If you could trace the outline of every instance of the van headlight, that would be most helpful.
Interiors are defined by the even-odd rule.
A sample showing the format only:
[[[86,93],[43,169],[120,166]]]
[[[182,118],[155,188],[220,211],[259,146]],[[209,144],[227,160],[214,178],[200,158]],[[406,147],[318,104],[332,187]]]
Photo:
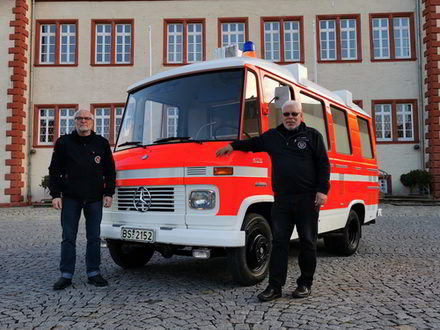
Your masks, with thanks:
[[[213,209],[215,206],[215,202],[216,196],[214,191],[210,190],[195,190],[190,193],[189,202],[189,206],[194,209],[202,210]]]

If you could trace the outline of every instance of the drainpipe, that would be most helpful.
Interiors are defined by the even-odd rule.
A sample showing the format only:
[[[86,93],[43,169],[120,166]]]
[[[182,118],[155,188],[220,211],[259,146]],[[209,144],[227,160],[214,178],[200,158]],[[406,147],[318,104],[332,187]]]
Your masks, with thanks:
[[[32,0],[31,19],[30,32],[29,39],[30,37],[29,48],[29,74],[28,81],[29,91],[28,114],[28,130],[27,153],[27,165],[28,169],[27,182],[27,195],[28,203],[32,203],[32,190],[31,167],[32,163],[31,159],[32,153],[33,121],[33,113],[32,109],[33,105],[33,81],[34,83],[33,74],[33,44],[34,18],[35,4],[35,0]]]
[[[424,94],[424,80],[423,55],[423,40],[422,35],[423,31],[422,26],[420,0],[415,0],[416,6],[416,46],[416,52],[418,72],[419,96],[419,107],[421,116],[421,123],[419,124],[420,130],[419,128],[420,133],[419,136],[420,140],[421,158],[422,168],[426,170],[425,163],[425,117]]]
[[[314,71],[314,81],[317,85],[318,84],[318,80],[317,63],[317,44],[316,27],[316,23],[314,19],[312,23],[313,35],[313,53]]]

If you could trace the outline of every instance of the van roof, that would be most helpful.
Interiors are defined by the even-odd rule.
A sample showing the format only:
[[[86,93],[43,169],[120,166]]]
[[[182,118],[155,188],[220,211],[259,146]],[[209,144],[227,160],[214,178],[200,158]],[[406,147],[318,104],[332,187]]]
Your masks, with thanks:
[[[207,71],[218,69],[233,68],[242,68],[247,64],[259,67],[260,68],[299,85],[303,86],[309,90],[324,96],[338,103],[346,106],[366,116],[371,117],[369,114],[355,104],[342,98],[337,94],[301,76],[301,74],[296,75],[292,72],[295,70],[289,70],[289,67],[294,66],[300,66],[300,64],[295,64],[283,66],[261,59],[249,57],[233,57],[231,58],[221,59],[199,62],[187,65],[185,65],[155,74],[129,86],[127,90],[129,92],[156,81],[196,72]]]

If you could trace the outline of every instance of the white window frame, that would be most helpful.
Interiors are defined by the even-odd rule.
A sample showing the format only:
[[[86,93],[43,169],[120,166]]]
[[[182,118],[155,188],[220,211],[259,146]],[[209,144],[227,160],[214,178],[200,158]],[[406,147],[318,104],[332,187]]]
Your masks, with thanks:
[[[95,113],[95,130],[96,134],[100,135],[108,140],[110,139],[110,135],[111,123],[110,125],[111,118],[111,114],[112,108],[110,107],[97,107],[94,109]],[[108,119],[108,125],[106,126],[105,124],[105,119]],[[98,111],[102,111],[102,113],[98,115]],[[107,126],[107,133],[105,133],[105,126],[106,128]],[[108,112],[108,114],[105,114],[106,109]]]
[[[301,57],[301,34],[300,36],[301,25],[300,21],[294,20],[290,20],[284,21],[284,34],[283,38],[284,42],[284,62],[295,62],[300,61]],[[289,50],[292,55],[290,58],[288,58],[287,53]],[[290,37],[290,41],[286,41],[286,37],[288,34]],[[287,43],[291,42],[290,43],[291,47],[290,46],[288,50]],[[294,44],[297,44],[297,50],[294,49]],[[297,59],[293,54],[298,53]],[[287,24],[290,28],[285,28]],[[297,28],[294,28],[295,23],[297,26]],[[296,35],[297,39],[295,41],[294,38]]]
[[[244,22],[226,22],[221,24],[221,45],[222,47],[234,44],[237,44],[240,50],[243,51],[244,44],[245,40],[245,32],[246,26]],[[234,36],[236,41],[232,41]],[[242,28],[240,31],[240,26]]]
[[[393,141],[393,127],[392,108],[392,104],[391,104],[385,103],[387,104],[375,104],[375,123],[376,137],[376,141],[382,142],[385,141]],[[389,117],[390,130],[391,136],[388,138],[385,137],[385,117]],[[382,134],[382,138],[377,137],[378,124],[380,125],[380,130]],[[377,114],[381,115],[381,121],[378,123],[378,121]],[[388,110],[390,111],[385,111]]]
[[[77,110],[76,108],[59,108],[59,121],[58,136],[64,135],[65,134],[69,134],[76,128],[74,115]],[[63,135],[61,132],[62,126],[61,122],[62,120],[66,120],[66,131]],[[66,115],[62,115],[63,110],[67,111],[66,112]]]
[[[410,17],[393,17],[394,44],[395,52],[395,59],[408,59],[412,57],[411,50],[411,45],[410,22]],[[408,21],[406,27],[402,24],[404,20]],[[405,39],[407,42],[407,47],[404,47]],[[407,38],[404,37],[404,32],[406,32]],[[399,49],[401,55],[397,55]],[[406,51],[407,51],[407,55],[402,55]],[[399,34],[398,38],[395,34]]]
[[[281,21],[264,21],[264,53],[265,51],[264,57],[266,60],[276,62],[281,60],[281,42],[280,38],[281,30]],[[273,40],[276,35],[279,40]],[[275,52],[278,52],[278,57],[275,56]],[[278,29],[275,28],[276,23],[278,25]],[[270,40],[266,40],[268,36],[270,36]],[[275,49],[275,46],[278,46],[278,49]]]
[[[331,19],[327,20],[319,20],[320,44],[320,60],[325,61],[333,61],[337,60],[337,56],[336,23],[337,25],[336,19]],[[330,22],[334,22],[334,27],[332,28],[328,26]],[[334,57],[330,56],[330,50],[334,50]],[[334,33],[334,39],[330,39],[330,33]],[[334,48],[329,48],[332,41],[334,44]],[[325,27],[322,27],[323,22],[325,25]],[[325,35],[325,38],[322,36]]]
[[[344,60],[355,60],[358,58],[357,49],[357,20],[354,18],[343,18],[345,19],[340,19],[340,43],[341,59]],[[350,44],[353,39],[353,38],[350,38],[350,32],[354,33],[354,47],[355,48],[351,47]],[[344,49],[348,50],[347,51],[348,56],[344,57],[343,54]],[[349,26],[351,21],[355,22],[354,23],[354,27]],[[343,45],[344,41],[347,43],[347,47],[345,49]],[[343,22],[347,22],[347,26],[343,28]],[[354,55],[354,56],[349,55],[354,48]],[[347,38],[343,38],[343,33],[345,32],[347,36]]]
[[[131,37],[132,39],[132,25],[127,23],[116,23],[115,26],[115,36],[116,34],[115,42],[115,64],[127,64],[131,63],[132,42]],[[122,42],[118,44],[118,37],[122,37]],[[118,52],[118,45],[121,45],[122,51]],[[122,31],[118,33],[118,27],[122,27]],[[122,55],[122,60],[118,60],[118,55]],[[126,40],[127,36],[129,38],[128,43]],[[129,47],[127,52],[126,49],[127,45]]]
[[[184,43],[183,45],[184,39],[184,23],[168,23],[167,26],[167,63],[183,63],[184,59],[183,53]],[[181,31],[177,31],[177,26],[181,26]],[[176,40],[180,35],[180,43]],[[180,46],[180,51],[177,50],[177,46]],[[180,53],[180,60],[177,58]],[[171,60],[170,54],[173,56]],[[174,27],[172,30],[169,28]],[[170,43],[170,37],[172,41]]]
[[[59,40],[60,46],[60,56],[59,60],[60,64],[75,64],[76,60],[76,42],[77,44],[76,38],[76,24],[68,23],[60,23],[60,36]],[[63,37],[66,37],[66,46],[67,52],[63,53]],[[66,59],[64,62],[62,59],[64,53],[66,55]],[[63,32],[63,27],[66,26],[68,31]],[[72,27],[74,27],[75,31],[72,31]],[[72,46],[75,48],[71,51]]]
[[[53,145],[55,138],[55,115],[56,109],[54,108],[40,108],[38,109],[39,113],[38,132],[38,144],[41,145]],[[43,135],[41,133],[42,126],[41,123],[42,119],[45,123],[43,127],[47,130],[46,131]],[[52,134],[49,134],[49,129],[52,128]],[[49,141],[49,136],[52,135],[52,141]],[[42,111],[46,111],[44,115],[42,115]],[[44,141],[40,140],[44,135]],[[51,120],[52,122],[52,127],[50,124]],[[50,115],[50,112],[52,112],[52,115]]]
[[[39,63],[42,64],[55,64],[56,58],[56,23],[50,23],[46,24],[41,24],[40,27],[40,40],[39,59]],[[48,31],[47,32],[43,32],[43,27],[48,27]],[[43,43],[43,38],[45,37],[47,41],[47,43]],[[55,27],[55,31],[51,32],[51,27]],[[50,60],[50,55],[52,54],[53,56],[53,61]],[[43,55],[45,55],[47,59],[43,61]],[[43,47],[46,47],[46,52],[43,52]],[[50,51],[51,45],[53,48],[53,52]],[[53,43],[49,42],[53,39]]]
[[[199,62],[203,60],[203,23],[189,23],[186,25],[187,33],[187,62],[190,63]],[[193,56],[193,60],[189,60],[190,54]],[[200,42],[196,41],[198,36],[200,38]],[[197,46],[200,46],[200,51],[197,50]],[[200,31],[196,31],[198,27],[200,27]],[[190,51],[190,46],[192,46],[192,51]],[[192,42],[189,40],[192,39]]]
[[[112,59],[112,24],[110,23],[96,23],[95,26],[95,63],[98,64],[110,64]],[[102,32],[98,32],[98,27],[100,26],[104,27]],[[102,37],[102,44],[98,44],[98,37]],[[98,62],[98,54],[102,54],[102,60]],[[105,26],[110,26],[110,32],[106,32]],[[105,48],[108,44],[109,46],[109,52],[105,52]],[[107,62],[105,59],[105,55],[109,54],[109,59]],[[109,37],[109,43],[106,43],[106,37]],[[99,51],[99,47],[101,47],[101,51]]]
[[[414,133],[414,118],[413,105],[410,103],[397,103],[396,106],[396,124],[398,132],[399,130],[399,124],[402,124],[403,130],[403,137],[401,137],[397,136],[397,140],[400,141],[413,141],[415,140]],[[406,124],[409,122],[411,125],[411,137],[407,137],[407,133]],[[399,115],[403,116],[401,121],[399,121]],[[407,120],[407,116],[409,116],[411,120]]]
[[[372,18],[372,24],[373,46],[373,59],[390,59],[391,57],[390,41],[389,24],[389,18]],[[384,55],[384,51],[383,42],[386,38],[383,38],[384,34],[383,31],[387,37],[386,42],[386,48],[388,51],[388,55]],[[379,49],[380,56],[376,56],[376,49]],[[375,21],[378,21],[379,23],[377,27],[373,26]],[[375,32],[378,32],[379,37],[375,39]],[[384,22],[386,22],[386,26],[382,26]]]

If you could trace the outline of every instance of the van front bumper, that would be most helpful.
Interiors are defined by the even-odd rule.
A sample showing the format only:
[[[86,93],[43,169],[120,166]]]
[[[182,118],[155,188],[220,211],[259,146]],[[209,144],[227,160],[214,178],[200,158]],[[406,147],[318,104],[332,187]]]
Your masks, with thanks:
[[[124,227],[130,227],[138,229],[144,229],[153,230],[155,238],[154,243],[160,243],[177,245],[192,246],[215,247],[241,247],[245,245],[245,231],[221,230],[216,229],[211,230],[203,229],[196,229],[161,227],[150,226],[144,228],[137,226],[124,225]],[[114,225],[107,223],[101,223],[101,239],[110,239],[121,240],[121,225]]]

